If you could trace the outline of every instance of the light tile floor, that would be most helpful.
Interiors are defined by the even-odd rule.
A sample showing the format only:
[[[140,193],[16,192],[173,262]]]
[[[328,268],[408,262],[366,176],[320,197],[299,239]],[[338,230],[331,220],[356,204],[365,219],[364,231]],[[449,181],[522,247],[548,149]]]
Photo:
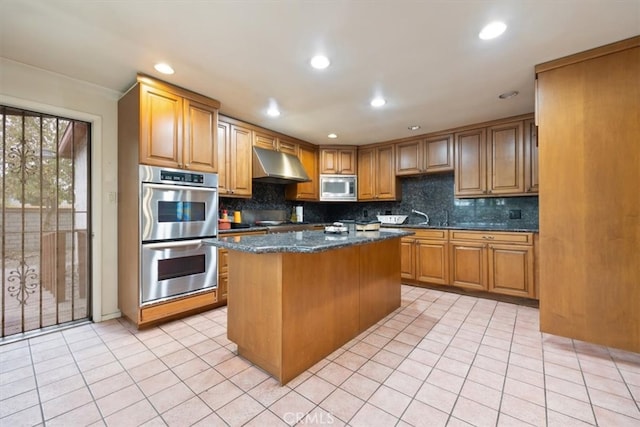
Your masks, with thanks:
[[[226,339],[226,307],[138,332],[122,319],[87,325],[1,346],[0,425],[123,426],[147,425],[206,426],[228,425],[275,426],[310,424],[365,426],[519,426],[640,425],[640,355],[539,333],[537,309],[408,286],[402,286],[402,307],[283,387],[265,373],[235,354],[236,346]]]

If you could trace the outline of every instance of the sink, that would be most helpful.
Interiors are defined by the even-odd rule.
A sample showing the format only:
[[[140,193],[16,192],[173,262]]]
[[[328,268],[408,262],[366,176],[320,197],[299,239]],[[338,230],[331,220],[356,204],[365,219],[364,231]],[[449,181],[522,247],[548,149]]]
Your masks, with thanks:
[[[408,216],[406,215],[377,215],[377,219],[383,224],[390,225],[388,224],[394,225],[398,225],[404,223]]]

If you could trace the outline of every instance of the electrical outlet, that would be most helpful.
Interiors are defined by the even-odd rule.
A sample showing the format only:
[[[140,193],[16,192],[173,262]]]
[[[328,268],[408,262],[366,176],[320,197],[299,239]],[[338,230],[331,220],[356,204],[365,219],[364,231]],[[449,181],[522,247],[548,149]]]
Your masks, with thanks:
[[[369,210],[365,209],[363,211],[363,217],[367,218],[368,216],[368,211]]]
[[[509,219],[521,219],[521,210],[519,209],[513,209],[509,210]]]

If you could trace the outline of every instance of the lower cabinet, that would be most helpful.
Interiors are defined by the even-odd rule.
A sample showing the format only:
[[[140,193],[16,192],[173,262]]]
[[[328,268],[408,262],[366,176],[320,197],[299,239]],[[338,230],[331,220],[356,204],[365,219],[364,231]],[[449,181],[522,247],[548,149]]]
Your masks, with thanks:
[[[468,289],[528,298],[537,298],[535,283],[535,264],[534,233],[518,232],[487,232],[459,230],[411,229],[417,234],[401,239],[401,277],[409,283],[422,283],[440,285],[449,285]]]
[[[452,270],[451,284],[460,287],[522,297],[536,298],[534,276],[534,233],[516,232],[489,232],[452,230],[450,237],[450,247]]]
[[[449,278],[449,271],[448,234],[447,230],[417,230],[413,230],[416,234],[412,236],[403,238],[401,242],[401,277],[406,279],[435,284],[448,284]]]
[[[452,270],[451,285],[478,290],[488,290],[487,283],[487,272],[485,247],[485,243],[467,242],[451,242],[450,245]]]

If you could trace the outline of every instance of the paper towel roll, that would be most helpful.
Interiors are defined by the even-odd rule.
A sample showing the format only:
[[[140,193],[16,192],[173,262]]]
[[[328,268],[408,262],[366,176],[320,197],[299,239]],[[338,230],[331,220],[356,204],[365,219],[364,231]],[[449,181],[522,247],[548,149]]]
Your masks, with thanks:
[[[296,206],[295,210],[296,212],[296,221],[299,222],[303,222],[303,207],[301,206]]]

